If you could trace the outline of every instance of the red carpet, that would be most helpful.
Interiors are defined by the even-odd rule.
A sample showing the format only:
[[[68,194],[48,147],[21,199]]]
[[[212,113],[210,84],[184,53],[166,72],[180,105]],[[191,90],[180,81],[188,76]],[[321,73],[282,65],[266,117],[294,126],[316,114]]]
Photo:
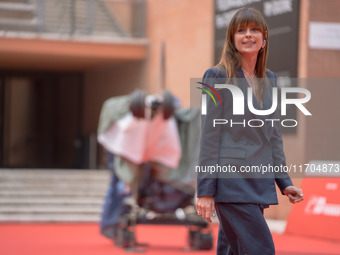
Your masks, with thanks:
[[[110,240],[100,235],[98,225],[94,224],[4,224],[0,226],[0,254],[3,255],[95,255],[114,255],[127,254],[122,248],[116,248]],[[144,254],[156,255],[179,254],[183,253],[188,254],[210,255],[215,254],[214,250],[208,251],[196,251],[184,252],[183,250],[187,245],[187,228],[183,226],[137,226],[136,231],[137,241],[149,244]],[[217,229],[214,225],[214,233],[217,233]],[[214,236],[215,241],[218,239]]]
[[[95,224],[2,224],[0,227],[0,255],[90,255],[118,255],[127,254],[124,250],[115,247],[110,240],[103,237],[99,234],[99,227]],[[138,226],[136,230],[137,240],[149,244],[144,254],[156,255],[179,254],[187,254],[210,255],[215,254],[215,250],[207,251],[194,251],[186,252],[182,249],[187,246],[187,228],[179,226]],[[274,240],[278,255],[340,255],[340,243],[319,239],[290,235],[280,235],[274,234]],[[216,225],[212,227],[215,241],[218,227]]]
[[[298,235],[283,234],[281,235],[277,234],[273,234],[274,241],[276,249],[278,255],[340,255],[340,241],[332,241],[327,239],[323,239]]]

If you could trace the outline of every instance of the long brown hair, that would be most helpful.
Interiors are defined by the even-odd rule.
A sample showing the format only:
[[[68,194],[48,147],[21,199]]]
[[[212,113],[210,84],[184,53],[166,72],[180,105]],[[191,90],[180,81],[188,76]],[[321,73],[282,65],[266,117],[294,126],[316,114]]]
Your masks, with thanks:
[[[266,68],[268,49],[269,45],[268,28],[267,24],[262,14],[257,10],[253,8],[245,7],[237,11],[232,18],[230,22],[226,33],[226,37],[220,61],[216,66],[217,68],[221,70],[221,67],[224,67],[228,82],[234,79],[234,84],[237,85],[237,72],[241,66],[241,55],[236,48],[234,40],[235,33],[239,27],[246,26],[250,24],[254,24],[258,26],[263,36],[263,40],[267,40],[265,46],[259,50],[255,67],[255,74],[257,78],[261,78],[259,84],[259,88],[256,92],[256,97],[262,107],[263,105],[263,92],[264,86],[269,84],[269,82],[266,78]]]
[[[222,54],[219,63],[215,66],[219,68],[219,67],[223,66],[225,68],[226,74],[228,78],[236,78],[236,73],[240,67],[241,59],[241,54],[236,50],[234,39],[234,35],[237,29],[241,26],[246,26],[250,24],[254,24],[258,26],[263,35],[263,39],[266,40],[265,47],[260,50],[258,54],[257,61],[255,68],[255,73],[257,78],[266,78],[266,66],[268,50],[269,43],[268,32],[268,28],[265,20],[262,14],[258,10],[251,8],[244,7],[237,11],[232,18],[229,24],[227,29],[225,42],[223,48]]]

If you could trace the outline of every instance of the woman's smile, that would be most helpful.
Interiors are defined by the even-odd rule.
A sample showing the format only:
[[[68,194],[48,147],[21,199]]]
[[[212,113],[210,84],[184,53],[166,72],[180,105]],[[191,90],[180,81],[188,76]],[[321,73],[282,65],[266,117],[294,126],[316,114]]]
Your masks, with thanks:
[[[251,46],[257,43],[253,41],[246,41],[242,43],[244,44],[243,45],[247,46]]]

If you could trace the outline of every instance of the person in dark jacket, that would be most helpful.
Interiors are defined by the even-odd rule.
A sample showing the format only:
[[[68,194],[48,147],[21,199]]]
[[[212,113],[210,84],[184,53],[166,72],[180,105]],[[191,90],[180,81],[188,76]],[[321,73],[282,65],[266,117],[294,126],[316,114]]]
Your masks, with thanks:
[[[241,8],[232,18],[227,30],[225,42],[221,59],[218,65],[205,71],[202,82],[202,102],[204,106],[202,112],[202,129],[199,160],[197,183],[197,200],[196,205],[197,213],[209,222],[216,212],[220,222],[217,250],[217,254],[230,255],[270,255],[275,254],[274,243],[269,229],[263,215],[263,209],[278,203],[275,182],[283,194],[287,196],[292,204],[303,200],[302,190],[294,186],[286,170],[286,162],[280,130],[280,124],[277,111],[272,110],[273,100],[273,87],[276,87],[276,74],[266,69],[266,65],[269,41],[267,25],[262,15],[258,10],[251,8]],[[220,102],[216,105],[216,100],[212,97],[217,97]],[[260,111],[267,113],[261,116]],[[226,83],[233,86],[226,87]]]

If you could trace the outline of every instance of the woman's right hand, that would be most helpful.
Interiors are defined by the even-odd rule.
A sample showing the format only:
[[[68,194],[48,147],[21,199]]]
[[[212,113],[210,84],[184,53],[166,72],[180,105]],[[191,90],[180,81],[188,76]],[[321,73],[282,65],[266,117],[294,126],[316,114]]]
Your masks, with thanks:
[[[215,204],[213,196],[201,196],[203,197],[198,197],[196,203],[196,208],[198,215],[205,219],[210,223],[212,222],[210,217],[211,217],[212,214],[213,218],[216,214],[215,213],[215,208],[214,204]]]

